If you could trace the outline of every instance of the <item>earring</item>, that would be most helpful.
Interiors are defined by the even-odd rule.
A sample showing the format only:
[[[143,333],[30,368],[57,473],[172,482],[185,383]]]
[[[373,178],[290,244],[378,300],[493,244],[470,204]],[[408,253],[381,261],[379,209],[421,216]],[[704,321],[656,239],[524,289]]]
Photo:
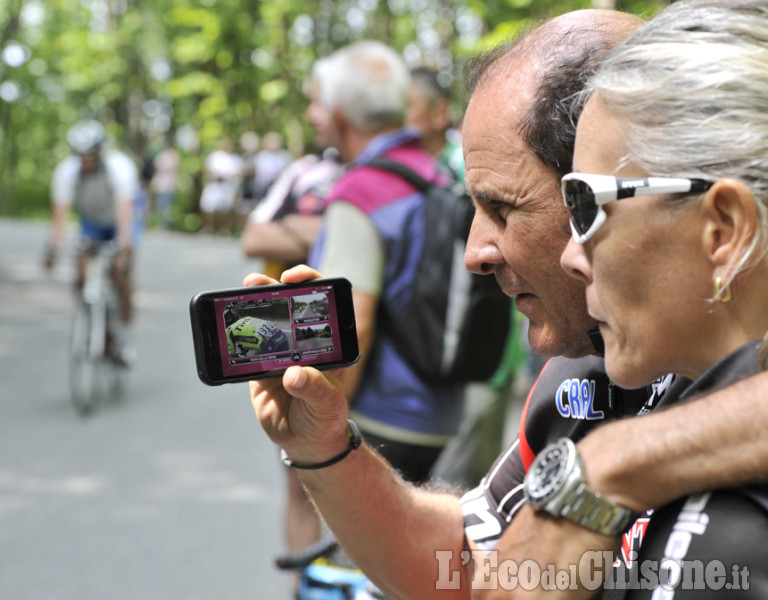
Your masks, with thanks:
[[[727,303],[731,301],[732,297],[730,285],[726,285],[723,289],[722,284],[722,279],[718,275],[714,282],[714,289],[713,300],[723,303]]]

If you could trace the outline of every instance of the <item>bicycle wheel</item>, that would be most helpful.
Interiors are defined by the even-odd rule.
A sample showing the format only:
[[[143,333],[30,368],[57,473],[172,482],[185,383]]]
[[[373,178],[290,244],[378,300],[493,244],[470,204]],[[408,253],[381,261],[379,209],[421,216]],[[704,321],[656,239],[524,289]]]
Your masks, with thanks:
[[[115,324],[108,322],[107,341],[107,349],[105,353],[101,367],[101,383],[103,387],[102,391],[105,397],[114,401],[118,400],[123,396],[125,385],[127,366],[124,362],[122,346],[117,342],[112,329]]]
[[[103,340],[98,340],[98,316],[92,305],[82,302],[77,306],[72,323],[69,356],[70,389],[71,399],[76,410],[81,416],[86,416],[92,412],[100,400],[100,370],[103,353]]]

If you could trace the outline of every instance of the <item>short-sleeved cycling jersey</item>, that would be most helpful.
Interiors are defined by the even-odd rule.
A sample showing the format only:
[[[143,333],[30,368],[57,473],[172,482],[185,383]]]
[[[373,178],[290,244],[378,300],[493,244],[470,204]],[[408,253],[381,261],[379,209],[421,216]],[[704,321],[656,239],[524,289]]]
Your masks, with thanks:
[[[93,173],[81,175],[81,158],[75,155],[68,156],[55,167],[52,178],[51,189],[53,203],[57,205],[74,206],[82,220],[100,227],[114,227],[116,220],[115,204],[126,202],[133,202],[138,192],[139,184],[138,171],[133,161],[125,154],[115,149],[103,152],[101,166]]]

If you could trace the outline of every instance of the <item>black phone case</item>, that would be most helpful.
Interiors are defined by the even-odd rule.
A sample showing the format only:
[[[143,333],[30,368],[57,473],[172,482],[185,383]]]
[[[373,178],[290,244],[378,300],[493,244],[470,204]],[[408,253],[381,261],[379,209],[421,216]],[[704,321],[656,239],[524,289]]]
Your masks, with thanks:
[[[215,298],[239,295],[249,295],[264,291],[288,289],[297,290],[312,288],[324,285],[332,285],[337,305],[337,313],[343,351],[343,359],[322,363],[318,363],[311,365],[320,370],[340,368],[353,365],[360,360],[351,294],[351,283],[343,278],[322,278],[295,284],[276,284],[239,288],[230,288],[201,292],[192,298],[189,305],[197,373],[202,382],[211,386],[249,381],[262,378],[275,377],[282,375],[288,367],[239,375],[224,375],[220,370],[221,358],[219,350],[218,330],[213,309],[213,302]]]

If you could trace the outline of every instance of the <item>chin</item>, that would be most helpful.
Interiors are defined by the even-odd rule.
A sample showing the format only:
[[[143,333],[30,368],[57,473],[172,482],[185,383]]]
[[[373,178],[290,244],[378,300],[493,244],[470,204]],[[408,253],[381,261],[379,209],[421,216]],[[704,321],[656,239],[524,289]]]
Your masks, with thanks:
[[[545,328],[533,326],[529,324],[529,329],[528,338],[531,349],[539,356],[549,358],[559,356],[569,356],[569,346],[567,342],[552,332]]]
[[[642,370],[638,369],[638,363],[628,360],[617,360],[607,353],[605,361],[606,372],[613,383],[624,389],[634,389],[642,387],[652,382],[657,377],[645,374]]]
[[[586,327],[580,335],[570,330],[570,335],[564,335],[562,331],[554,330],[549,324],[543,325],[535,325],[529,321],[528,341],[531,349],[541,357],[551,357],[562,356],[566,358],[576,359],[595,354],[595,349],[588,336]]]

